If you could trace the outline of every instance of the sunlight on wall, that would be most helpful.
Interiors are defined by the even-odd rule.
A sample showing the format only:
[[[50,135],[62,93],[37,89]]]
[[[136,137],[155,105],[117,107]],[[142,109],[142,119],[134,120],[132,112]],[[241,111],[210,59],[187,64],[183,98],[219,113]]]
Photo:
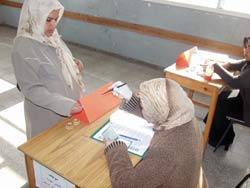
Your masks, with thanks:
[[[5,81],[1,79],[0,80],[0,94],[7,91],[16,87],[15,85],[11,84],[10,83]]]
[[[23,186],[26,182],[26,180],[21,177],[8,167],[5,167],[0,169],[0,177],[1,187],[10,188],[19,188]]]

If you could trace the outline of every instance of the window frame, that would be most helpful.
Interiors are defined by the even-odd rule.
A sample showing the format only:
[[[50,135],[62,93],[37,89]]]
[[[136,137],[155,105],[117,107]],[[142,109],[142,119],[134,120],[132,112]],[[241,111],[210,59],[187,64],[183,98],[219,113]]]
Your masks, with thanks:
[[[182,3],[180,2],[176,2],[173,0],[142,0],[148,3],[155,3],[169,5],[185,8],[186,8],[203,11],[204,12],[209,12],[224,15],[232,16],[241,18],[245,18],[250,19],[250,12],[249,14],[245,13],[241,13],[239,12],[226,10],[221,7],[221,3],[222,4],[224,0],[218,0],[217,7],[215,8],[208,7],[195,5],[191,4]]]

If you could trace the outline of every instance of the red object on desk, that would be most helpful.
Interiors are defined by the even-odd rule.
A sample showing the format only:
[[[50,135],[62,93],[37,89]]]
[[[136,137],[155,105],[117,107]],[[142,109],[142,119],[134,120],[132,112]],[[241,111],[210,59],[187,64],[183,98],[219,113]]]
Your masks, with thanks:
[[[190,49],[185,51],[179,55],[176,59],[176,67],[177,69],[181,69],[189,67],[190,62],[191,58],[192,55],[194,51],[198,49],[195,45],[194,47],[193,47]]]
[[[109,83],[99,88],[95,91],[87,95],[80,99],[79,100],[83,107],[83,111],[81,113],[75,114],[74,113],[73,118],[77,118],[81,120],[84,124],[89,124],[93,122],[104,115],[105,114],[115,108],[121,103],[121,99],[119,97],[115,96],[111,92],[104,94],[109,88],[112,84],[112,82]]]
[[[213,80],[212,79],[212,75],[206,75],[205,73],[204,78],[204,80],[209,81]]]

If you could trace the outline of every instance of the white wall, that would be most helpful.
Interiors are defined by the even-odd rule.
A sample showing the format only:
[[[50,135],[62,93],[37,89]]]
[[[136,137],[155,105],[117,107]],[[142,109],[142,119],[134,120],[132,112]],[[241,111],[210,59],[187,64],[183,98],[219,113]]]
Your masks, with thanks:
[[[76,0],[60,0],[66,10],[76,12],[119,20],[123,21],[151,26],[168,30],[192,35],[214,40],[236,45],[241,46],[243,36],[248,36],[250,28],[249,19],[209,12],[187,8],[141,0],[86,0],[82,1]],[[63,35],[64,39],[95,48],[129,57],[165,67],[174,62],[177,55],[192,46],[176,42],[147,36],[131,32],[83,22],[64,18],[60,23],[58,27],[59,32]],[[4,7],[4,11],[1,10],[0,14],[7,24],[16,26],[19,12],[16,8]]]
[[[0,18],[1,24],[6,24],[8,25],[15,26],[15,28],[18,24],[19,17],[20,11],[20,9],[16,8],[14,8],[6,6],[1,6],[0,4]]]

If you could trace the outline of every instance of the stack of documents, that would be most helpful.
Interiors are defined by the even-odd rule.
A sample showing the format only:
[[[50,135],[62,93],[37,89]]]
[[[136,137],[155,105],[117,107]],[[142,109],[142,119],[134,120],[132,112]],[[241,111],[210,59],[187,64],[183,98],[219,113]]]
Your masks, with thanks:
[[[119,135],[118,140],[120,140],[126,143],[129,152],[137,155],[141,157],[143,157],[147,150],[149,146],[154,133],[153,128],[152,130],[153,125],[149,123],[144,119],[134,115],[122,110],[118,110],[112,114],[109,121],[105,124],[92,135],[90,136],[93,138],[100,141],[103,141],[103,137],[102,134],[107,128],[112,127],[114,131]]]

